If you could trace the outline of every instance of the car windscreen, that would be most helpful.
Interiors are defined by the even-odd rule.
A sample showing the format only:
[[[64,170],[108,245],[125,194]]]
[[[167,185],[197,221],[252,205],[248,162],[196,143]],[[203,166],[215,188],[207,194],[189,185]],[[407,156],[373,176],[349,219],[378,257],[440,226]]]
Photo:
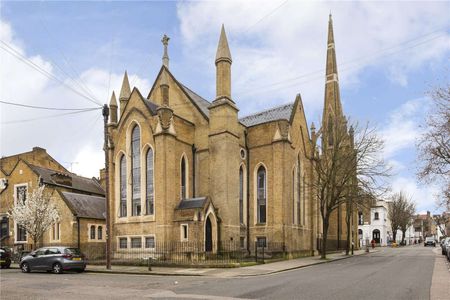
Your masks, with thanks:
[[[67,254],[76,255],[81,255],[81,253],[79,249],[77,248],[67,248],[63,251]]]

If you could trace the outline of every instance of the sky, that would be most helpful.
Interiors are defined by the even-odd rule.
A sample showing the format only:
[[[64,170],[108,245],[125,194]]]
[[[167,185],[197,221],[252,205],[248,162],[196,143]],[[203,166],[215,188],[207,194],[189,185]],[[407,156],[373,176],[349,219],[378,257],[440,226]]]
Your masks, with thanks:
[[[238,105],[240,117],[275,106],[295,101],[296,94],[301,93],[308,123],[320,124],[324,93],[328,16],[332,12],[342,102],[345,114],[352,120],[375,127],[385,142],[384,157],[393,170],[393,176],[389,179],[393,191],[405,190],[416,203],[418,212],[436,211],[435,200],[439,187],[418,182],[416,176],[419,165],[416,148],[430,104],[427,92],[435,87],[449,82],[450,50],[450,2],[404,2],[367,1],[361,2],[327,2],[279,0],[275,1],[256,1],[108,2],[46,1],[26,2],[0,1],[0,100],[30,105],[64,108],[96,108],[109,101],[112,91],[119,93],[124,70],[128,72],[131,86],[137,87],[143,95],[147,95],[161,65],[162,49],[161,39],[164,33],[170,37],[169,47],[170,69],[178,80],[210,101],[215,97],[215,70],[214,61],[221,25],[225,25],[232,57],[232,98]],[[88,177],[97,176],[104,163],[102,148],[103,122],[100,109],[74,114],[69,111],[49,111],[23,108],[0,104],[0,157],[31,150],[35,146],[40,146],[72,172]]]

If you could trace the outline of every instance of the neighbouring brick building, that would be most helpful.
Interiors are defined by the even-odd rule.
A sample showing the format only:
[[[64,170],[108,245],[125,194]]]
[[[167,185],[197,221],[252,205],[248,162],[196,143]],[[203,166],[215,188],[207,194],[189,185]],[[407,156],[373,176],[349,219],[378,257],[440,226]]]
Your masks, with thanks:
[[[225,31],[222,27],[215,60],[216,74],[216,98],[211,102],[203,98],[180,82],[169,69],[168,39],[165,35],[162,41],[164,46],[163,63],[150,91],[145,98],[137,88],[131,89],[125,72],[118,104],[114,91],[110,101],[109,142],[110,208],[113,250],[122,252],[143,249],[153,249],[157,243],[175,242],[198,242],[205,252],[213,252],[224,243],[235,242],[243,249],[251,252],[255,244],[279,244],[288,252],[301,251],[311,254],[317,249],[316,240],[322,234],[317,201],[309,183],[313,178],[313,169],[306,155],[313,151],[301,96],[297,95],[293,103],[283,105],[244,117],[238,117],[238,108],[231,93],[231,70],[232,60]],[[325,126],[330,117],[345,118],[340,101],[332,23],[330,16],[324,114]],[[345,209],[340,208],[333,216],[329,239],[345,240]],[[357,237],[356,216],[351,229]]]
[[[17,201],[26,201],[28,194],[34,189],[43,184],[46,186],[44,193],[50,196],[57,208],[60,215],[60,222],[53,225],[38,243],[40,245],[64,245],[79,246],[84,251],[89,252],[87,248],[98,248],[97,252],[101,253],[105,243],[105,202],[104,191],[97,179],[78,176],[68,171],[47,153],[45,149],[34,147],[32,151],[0,158],[0,179],[2,183],[0,187],[0,204],[1,244],[17,249],[29,249],[32,243],[25,230],[15,223],[13,219],[8,216],[8,212]]]

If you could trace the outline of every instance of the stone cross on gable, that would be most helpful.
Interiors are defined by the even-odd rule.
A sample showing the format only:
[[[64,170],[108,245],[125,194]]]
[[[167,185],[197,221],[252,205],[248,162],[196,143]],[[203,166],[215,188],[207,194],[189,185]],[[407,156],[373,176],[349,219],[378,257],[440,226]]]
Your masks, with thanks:
[[[162,60],[163,61],[163,65],[167,68],[169,68],[169,64],[168,47],[168,43],[170,39],[165,33],[161,41],[163,43],[164,47],[164,52]]]

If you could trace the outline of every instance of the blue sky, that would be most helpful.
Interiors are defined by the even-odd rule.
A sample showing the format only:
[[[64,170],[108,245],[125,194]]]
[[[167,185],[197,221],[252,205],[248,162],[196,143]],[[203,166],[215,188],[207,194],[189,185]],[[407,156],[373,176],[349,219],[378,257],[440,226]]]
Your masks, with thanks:
[[[101,103],[107,102],[113,89],[118,93],[124,70],[128,71],[131,83],[146,95],[161,65],[162,47],[160,40],[165,32],[171,39],[169,45],[170,69],[179,80],[207,99],[213,99],[215,90],[214,56],[222,22],[225,26],[233,58],[232,81],[233,97],[240,109],[240,116],[292,101],[297,93],[301,93],[309,123],[318,123],[322,110],[328,13],[332,10],[342,99],[345,112],[352,119],[363,123],[369,121],[386,141],[385,158],[394,167],[396,175],[390,179],[394,190],[405,189],[417,203],[418,211],[435,210],[433,195],[437,192],[437,187],[419,184],[415,177],[417,162],[415,146],[429,103],[426,93],[430,88],[448,81],[450,49],[450,2],[319,2],[290,0],[284,1],[134,2],[0,2],[0,37],[2,41],[47,71],[76,89],[81,85],[87,86],[90,92]],[[98,176],[97,170],[102,166],[101,119],[99,112],[17,123],[7,123],[16,120],[44,117],[54,113],[1,106],[1,155],[8,155],[29,150],[38,144],[69,168],[72,161],[72,170],[86,176]],[[41,75],[0,47],[0,98],[4,101],[62,107],[90,107],[94,105],[57,82]]]

